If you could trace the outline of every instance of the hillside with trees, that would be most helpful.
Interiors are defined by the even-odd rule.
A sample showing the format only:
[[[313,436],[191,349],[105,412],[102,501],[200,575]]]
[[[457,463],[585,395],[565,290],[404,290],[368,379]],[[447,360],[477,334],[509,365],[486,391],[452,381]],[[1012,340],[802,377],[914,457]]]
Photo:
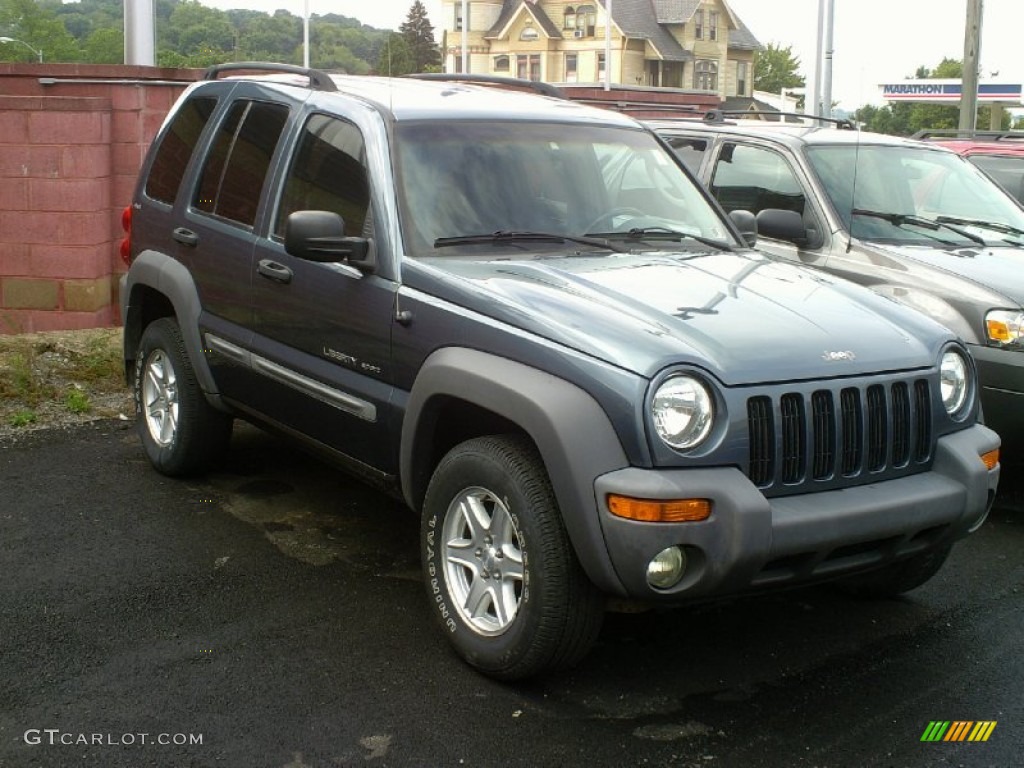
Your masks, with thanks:
[[[249,10],[217,10],[194,0],[155,0],[157,66],[202,67],[230,61],[259,60],[299,64],[303,61],[303,19],[283,9],[271,14]],[[80,0],[71,4],[55,0],[0,0],[0,37],[8,37],[18,42],[0,44],[0,62],[35,61],[40,51],[45,62],[116,64],[124,62],[123,0]],[[413,0],[406,20],[398,32],[373,28],[340,14],[313,15],[310,20],[310,62],[313,67],[352,74],[403,73],[438,70],[440,59],[432,28],[420,0]]]

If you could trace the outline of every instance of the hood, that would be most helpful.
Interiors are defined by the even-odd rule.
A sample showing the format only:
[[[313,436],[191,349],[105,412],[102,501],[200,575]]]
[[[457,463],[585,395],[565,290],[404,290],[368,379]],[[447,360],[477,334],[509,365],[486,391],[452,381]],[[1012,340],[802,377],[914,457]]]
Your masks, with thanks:
[[[648,377],[672,363],[690,364],[703,368],[728,385],[833,377],[934,366],[941,346],[952,335],[926,317],[843,280],[749,251],[713,254],[648,253],[607,256],[571,255],[507,261],[472,261],[460,257],[428,259],[426,272],[407,271],[402,280],[412,287]]]
[[[993,306],[1024,306],[1024,248],[1010,245],[1002,246],[976,246],[952,248],[947,249],[916,245],[895,245],[870,242],[866,243],[872,250],[925,264],[966,279],[990,293],[987,302]]]

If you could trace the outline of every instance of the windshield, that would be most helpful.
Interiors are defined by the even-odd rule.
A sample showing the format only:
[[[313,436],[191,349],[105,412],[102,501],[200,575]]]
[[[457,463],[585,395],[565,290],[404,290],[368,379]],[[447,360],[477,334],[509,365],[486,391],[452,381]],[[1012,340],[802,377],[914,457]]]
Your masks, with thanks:
[[[1024,227],[1024,212],[1002,189],[984,174],[955,154],[924,147],[863,145],[855,146],[824,146],[807,148],[807,155],[837,214],[853,237],[874,241],[945,243],[957,245],[998,244],[1008,240],[1019,245]],[[939,231],[916,225],[915,220],[954,224]]]
[[[672,247],[698,248],[706,251],[718,242],[727,247],[740,247],[726,225],[692,181],[652,135],[642,130],[600,125],[506,121],[429,122],[400,123],[397,129],[397,183],[403,233],[408,254],[420,257],[486,251],[586,250],[593,253],[650,248],[665,249],[665,240],[674,239]],[[498,233],[501,237],[480,237]]]

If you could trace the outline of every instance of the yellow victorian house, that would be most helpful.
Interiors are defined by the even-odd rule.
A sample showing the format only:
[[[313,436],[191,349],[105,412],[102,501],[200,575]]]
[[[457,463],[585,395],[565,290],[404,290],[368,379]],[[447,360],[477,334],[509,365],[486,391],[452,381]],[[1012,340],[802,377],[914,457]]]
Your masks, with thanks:
[[[558,84],[601,84],[606,82],[628,88],[644,87],[698,92],[721,99],[753,96],[753,53],[762,47],[724,0],[563,0],[443,0],[443,55],[445,72],[509,76]],[[611,8],[610,58],[607,62],[606,30],[608,4]]]

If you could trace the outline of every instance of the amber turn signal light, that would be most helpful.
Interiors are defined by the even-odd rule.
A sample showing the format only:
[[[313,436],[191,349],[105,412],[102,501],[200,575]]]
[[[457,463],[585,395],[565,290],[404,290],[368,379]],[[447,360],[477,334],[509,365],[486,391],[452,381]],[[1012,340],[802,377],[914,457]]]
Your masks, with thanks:
[[[1000,449],[997,448],[982,455],[980,457],[988,470],[992,470],[999,463],[1000,455]]]
[[[711,501],[706,499],[659,500],[639,499],[609,493],[607,500],[610,511],[618,517],[645,522],[687,522],[707,520],[711,513]]]

